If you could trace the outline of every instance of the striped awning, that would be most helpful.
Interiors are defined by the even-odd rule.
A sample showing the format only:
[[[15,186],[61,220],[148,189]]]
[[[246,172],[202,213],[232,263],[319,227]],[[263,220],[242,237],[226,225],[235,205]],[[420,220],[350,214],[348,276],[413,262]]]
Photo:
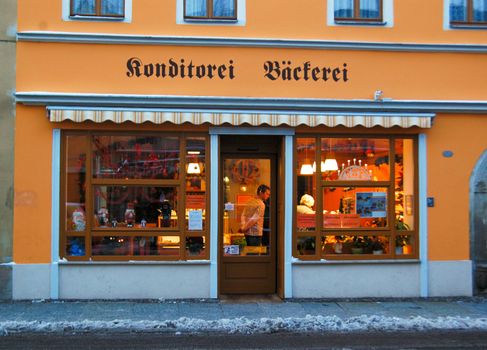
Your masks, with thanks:
[[[362,126],[368,128],[379,126],[387,128],[396,127],[408,128],[410,127],[431,128],[434,113],[413,113],[409,114],[401,113],[342,113],[338,112],[317,114],[263,113],[228,112],[224,111],[219,112],[149,110],[113,109],[48,107],[49,121],[54,122],[62,122],[68,120],[79,123],[90,121],[97,123],[101,123],[109,121],[117,123],[131,122],[137,124],[148,122],[156,124],[169,123],[178,125],[183,124],[222,126],[284,126],[295,127],[303,125],[312,127],[321,126],[335,127],[340,126],[351,127]]]

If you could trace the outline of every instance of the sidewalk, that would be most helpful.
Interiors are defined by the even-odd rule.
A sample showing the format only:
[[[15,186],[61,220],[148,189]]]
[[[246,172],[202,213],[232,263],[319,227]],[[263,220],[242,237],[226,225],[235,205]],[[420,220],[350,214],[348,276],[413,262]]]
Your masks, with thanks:
[[[357,331],[433,330],[464,329],[487,330],[487,299],[479,298],[445,299],[432,300],[426,299],[368,301],[319,301],[299,300],[281,301],[274,298],[251,297],[242,299],[232,298],[217,301],[209,300],[174,301],[63,301],[49,302],[41,301],[0,303],[0,335],[7,335],[12,333],[61,332],[170,332],[175,334],[208,332],[249,334],[254,333],[334,331],[344,332]]]

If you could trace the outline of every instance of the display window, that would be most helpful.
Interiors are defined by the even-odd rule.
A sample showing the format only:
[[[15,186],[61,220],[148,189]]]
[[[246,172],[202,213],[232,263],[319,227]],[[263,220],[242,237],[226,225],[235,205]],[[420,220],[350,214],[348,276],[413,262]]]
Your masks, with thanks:
[[[208,233],[205,221],[208,204],[206,170],[208,147],[207,137],[182,134],[131,134],[66,132],[63,136],[63,146],[61,208],[61,256],[70,260],[109,260],[140,259],[163,260],[208,259],[207,249]]]
[[[417,181],[416,138],[409,137],[310,137],[296,137],[296,208],[293,256],[303,259],[358,260],[367,259],[401,259],[418,257],[417,221]]]

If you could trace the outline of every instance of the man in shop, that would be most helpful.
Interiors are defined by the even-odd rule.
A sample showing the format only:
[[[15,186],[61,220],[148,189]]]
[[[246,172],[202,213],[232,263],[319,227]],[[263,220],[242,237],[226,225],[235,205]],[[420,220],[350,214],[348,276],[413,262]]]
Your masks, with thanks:
[[[266,209],[265,202],[270,198],[270,187],[263,184],[257,188],[257,196],[247,202],[241,216],[241,225],[240,229],[245,235],[246,241],[248,246],[260,246],[262,243],[265,209]]]

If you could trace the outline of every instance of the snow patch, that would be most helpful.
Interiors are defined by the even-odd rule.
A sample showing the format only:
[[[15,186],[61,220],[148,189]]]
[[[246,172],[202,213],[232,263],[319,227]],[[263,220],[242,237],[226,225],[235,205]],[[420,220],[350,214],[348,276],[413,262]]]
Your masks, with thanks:
[[[169,332],[177,334],[190,333],[213,332],[231,334],[247,334],[285,332],[326,332],[386,331],[414,330],[418,331],[437,330],[461,330],[470,329],[487,330],[487,318],[456,317],[452,316],[432,318],[425,318],[420,316],[405,318],[378,316],[377,315],[352,317],[348,319],[342,319],[336,316],[307,316],[303,318],[269,318],[251,319],[243,317],[231,319],[207,320],[183,317],[175,320],[154,321],[144,320],[140,321],[126,320],[100,321],[87,320],[81,321],[61,321],[57,322],[37,321],[0,321],[0,336],[12,333],[30,332],[41,333],[60,333],[68,331],[88,332],[105,331],[163,332]]]

